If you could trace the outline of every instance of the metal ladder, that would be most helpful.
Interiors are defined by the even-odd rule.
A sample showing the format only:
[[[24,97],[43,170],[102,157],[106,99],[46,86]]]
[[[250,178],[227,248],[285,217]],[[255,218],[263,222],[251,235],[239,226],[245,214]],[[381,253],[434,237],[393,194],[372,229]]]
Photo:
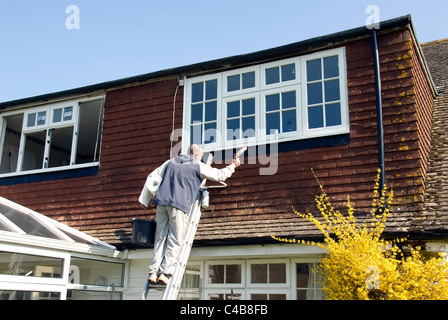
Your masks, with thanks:
[[[147,278],[141,299],[145,301],[150,288],[157,288],[155,289],[165,288],[162,300],[175,300],[177,297],[189,257],[201,215],[202,190],[205,186],[207,179],[203,179],[195,201],[190,210],[188,215],[189,219],[183,245],[182,245],[175,267],[173,274],[166,287],[161,285],[151,285]],[[213,155],[210,153],[205,164],[210,165],[213,161]]]

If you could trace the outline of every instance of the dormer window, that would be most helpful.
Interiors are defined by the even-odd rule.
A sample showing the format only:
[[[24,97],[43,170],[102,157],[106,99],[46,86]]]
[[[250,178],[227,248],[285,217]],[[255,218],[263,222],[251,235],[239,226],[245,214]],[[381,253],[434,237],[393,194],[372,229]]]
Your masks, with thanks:
[[[205,151],[214,151],[235,148],[245,145],[251,146],[290,141],[349,133],[345,48],[340,48],[299,57],[291,58],[234,70],[187,79],[184,99],[184,150],[192,143],[202,145]]]
[[[20,110],[1,113],[1,136],[0,145],[2,152],[0,167],[0,177],[28,173],[37,173],[63,169],[78,168],[87,165],[99,165],[99,147],[102,124],[102,113],[104,100],[99,98],[88,100],[68,101]]]

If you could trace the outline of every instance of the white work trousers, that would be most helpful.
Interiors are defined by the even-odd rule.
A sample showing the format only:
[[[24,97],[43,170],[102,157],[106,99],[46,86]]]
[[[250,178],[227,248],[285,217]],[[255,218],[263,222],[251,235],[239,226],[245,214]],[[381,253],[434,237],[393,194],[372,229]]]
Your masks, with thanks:
[[[181,247],[183,243],[188,223],[187,215],[182,211],[171,206],[158,205],[156,211],[156,216],[157,222],[155,234],[154,256],[149,265],[149,274],[155,273],[158,274],[172,275],[174,270],[174,265],[180,252]]]

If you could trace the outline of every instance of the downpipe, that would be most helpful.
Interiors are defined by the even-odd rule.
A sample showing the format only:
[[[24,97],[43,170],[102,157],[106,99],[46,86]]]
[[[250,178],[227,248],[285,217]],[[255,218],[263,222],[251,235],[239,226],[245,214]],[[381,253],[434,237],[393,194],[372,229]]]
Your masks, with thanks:
[[[382,102],[382,97],[381,80],[380,69],[379,54],[377,36],[376,30],[373,28],[371,32],[373,55],[374,66],[375,82],[376,100],[377,120],[378,144],[378,159],[380,172],[379,191],[381,196],[383,192],[385,185],[385,167],[384,144],[384,132],[383,125]]]

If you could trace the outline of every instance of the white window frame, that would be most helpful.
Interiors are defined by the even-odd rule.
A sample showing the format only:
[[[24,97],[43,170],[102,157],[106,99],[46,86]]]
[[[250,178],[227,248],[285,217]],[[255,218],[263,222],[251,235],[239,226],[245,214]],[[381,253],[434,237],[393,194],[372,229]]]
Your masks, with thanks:
[[[259,103],[259,95],[251,93],[246,93],[246,94],[228,97],[222,99],[222,112],[223,110],[221,127],[225,128],[221,133],[223,141],[224,148],[231,148],[237,143],[241,143],[242,140],[244,145],[254,145],[260,138],[260,132],[259,128],[261,128],[260,117],[257,117],[257,106]],[[243,100],[253,99],[251,98],[255,99],[255,136],[247,138],[241,138],[237,140],[227,140],[227,110],[228,102],[240,101],[242,103]],[[243,134],[242,129],[242,124],[240,121],[240,126],[241,134]],[[239,119],[245,118],[244,117],[241,112]],[[242,112],[242,106],[240,106],[240,107]]]
[[[69,274],[69,270],[71,257],[69,253],[56,252],[43,249],[38,249],[12,245],[0,244],[0,251],[5,252],[25,254],[52,258],[63,259],[62,273],[61,278],[48,278],[32,277],[13,275],[0,275],[0,290],[25,291],[48,292],[56,292],[60,293],[60,300],[66,300],[67,285]]]
[[[340,99],[341,111],[341,125],[337,126],[312,129],[308,129],[308,95],[306,73],[302,76],[304,77],[302,88],[302,109],[304,113],[303,116],[303,132],[304,136],[312,138],[312,137],[316,137],[328,135],[332,135],[344,133],[348,133],[350,129],[349,126],[348,93],[346,66],[345,47],[341,49],[334,49],[316,53],[305,56],[301,61],[303,70],[306,70],[306,65],[307,61],[313,60],[326,57],[338,55],[339,59],[339,75],[340,91],[341,95]],[[325,100],[325,97],[322,98]],[[324,100],[323,104],[325,104]]]
[[[260,89],[260,80],[259,82],[260,75],[260,71],[259,67],[247,67],[225,72],[222,75],[222,97],[228,97],[237,95],[246,94],[259,91]],[[229,92],[228,91],[228,84],[227,77],[238,75],[242,76],[244,74],[250,73],[255,72],[255,86],[251,88],[243,89],[242,86],[242,78],[240,78],[241,89]]]
[[[296,300],[297,298],[297,290],[306,289],[310,289],[308,288],[298,288],[297,285],[297,279],[296,264],[314,264],[316,267],[320,262],[320,260],[316,258],[312,259],[302,258],[298,258],[296,259],[292,259],[291,262],[291,273],[292,279],[291,284],[291,289],[293,296]],[[312,287],[314,288],[310,288],[313,290],[314,299],[312,300],[315,300],[317,296],[317,292],[319,289],[322,293],[322,296],[324,296],[324,292],[322,288]],[[316,274],[311,271],[313,270],[310,270],[310,276],[314,276],[314,281],[316,281]]]
[[[261,65],[261,90],[268,90],[276,88],[281,88],[287,86],[298,84],[302,82],[301,68],[302,68],[300,61],[301,61],[301,57],[297,57],[295,58],[285,59]],[[296,79],[287,81],[281,81],[281,70],[280,73],[280,81],[276,83],[270,84],[266,84],[266,70],[271,68],[278,67],[281,69],[282,66],[290,65],[291,64],[295,64]]]
[[[270,289],[282,289],[280,288],[289,289],[290,287],[291,276],[290,269],[290,259],[266,259],[258,260],[253,259],[247,260],[246,275],[247,281],[246,285],[248,289],[263,289],[267,290],[262,292],[259,290],[254,291],[261,293],[270,292]],[[271,282],[263,283],[251,283],[251,266],[257,264],[267,264],[265,265],[274,264],[285,264],[285,283],[269,283]],[[268,271],[267,277],[269,277],[269,269]]]
[[[222,261],[218,261],[206,262],[204,272],[205,272],[204,283],[204,288],[210,289],[214,288],[218,289],[218,288],[222,289],[227,288],[229,291],[225,291],[229,293],[231,289],[245,289],[246,280],[245,261],[243,260],[224,260]],[[222,283],[224,284],[216,283],[211,283],[210,275],[208,271],[210,266],[215,265],[241,265],[241,283]],[[210,290],[215,293],[216,290]]]
[[[278,288],[268,288],[264,287],[256,288],[250,288],[246,289],[245,294],[246,292],[246,300],[251,300],[251,295],[254,294],[265,294],[269,296],[267,300],[270,300],[269,295],[274,294],[282,294],[286,296],[286,300],[291,300],[291,291],[289,287],[287,288],[282,289]]]
[[[301,106],[301,88],[297,85],[292,85],[294,86],[282,87],[280,91],[279,88],[267,90],[262,92],[261,103],[261,108],[263,116],[260,118],[262,124],[261,126],[263,131],[259,141],[265,143],[272,140],[278,141],[289,140],[294,140],[297,136],[301,136],[303,132],[303,114]],[[280,96],[284,93],[296,90],[296,131],[288,132],[278,132],[274,134],[266,134],[266,116],[267,112],[266,105],[266,96],[276,94],[280,94]],[[282,106],[280,105],[279,113],[282,114]],[[280,118],[280,126],[282,126],[282,115]]]
[[[81,104],[96,101],[101,101],[101,108],[104,108],[104,95],[91,98],[54,103],[46,106],[35,107],[31,107],[25,110],[17,110],[9,112],[0,113],[0,131],[2,134],[0,137],[0,152],[3,151],[6,126],[5,118],[23,114],[22,130],[20,140],[16,171],[2,174],[0,174],[0,178],[51,172],[73,169],[86,168],[86,167],[99,166],[99,160],[90,163],[76,164],[77,144],[79,128],[79,110]],[[50,160],[45,160],[50,154],[51,140],[48,133],[52,129],[68,128],[73,126],[72,143],[70,161],[68,165],[49,168],[44,164]],[[41,169],[23,170],[23,165],[25,149],[25,138],[26,134],[45,131],[46,131],[46,139],[44,149],[44,160]],[[45,124],[28,127],[27,124],[29,114],[38,113],[46,110],[46,119]],[[64,114],[64,107],[72,107],[72,117],[68,120],[63,121],[63,114],[60,122],[54,123],[53,114],[55,109],[61,109]],[[103,117],[103,112],[101,112],[99,117]]]
[[[233,299],[238,301],[245,300],[246,300],[246,291],[245,289],[237,288],[238,289],[230,288],[226,289],[220,288],[215,288],[211,289],[204,289],[204,300],[211,300],[210,294],[223,294],[225,298],[225,296],[230,295],[233,293],[235,295],[240,295],[239,299]],[[229,299],[223,299],[226,300],[231,300]]]
[[[186,152],[190,144],[191,100],[191,88],[193,83],[204,82],[216,78],[218,82],[218,96],[217,103],[218,113],[216,142],[202,146],[205,152],[225,150],[231,148],[237,148],[244,145],[251,146],[268,144],[273,142],[272,135],[266,135],[265,96],[269,93],[277,93],[286,92],[288,87],[296,89],[297,109],[297,131],[275,135],[275,142],[283,142],[350,133],[348,104],[347,71],[346,51],[344,47],[340,47],[302,56],[290,58],[224,72],[195,77],[186,79],[185,83],[182,151]],[[339,72],[341,115],[341,125],[330,127],[314,129],[308,129],[308,123],[306,61],[335,55],[339,58]],[[226,102],[246,96],[252,96],[258,95],[256,106],[256,123],[259,127],[256,133],[256,139],[243,139],[226,141]],[[282,82],[280,72],[280,82],[266,85],[266,69],[287,65],[295,63],[296,79]],[[243,89],[227,93],[227,77],[232,75],[243,74],[249,72],[255,72],[255,88]]]
[[[190,79],[189,84],[187,85],[191,86],[196,83],[205,82],[213,80],[217,80],[217,128],[216,130],[218,137],[215,137],[216,141],[214,143],[208,144],[203,149],[214,149],[219,148],[221,137],[223,130],[221,126],[222,124],[222,110],[221,103],[222,99],[220,97],[222,96],[221,89],[220,81],[216,75],[209,75]],[[191,113],[191,108],[192,90],[186,90],[184,97],[184,106],[188,105],[188,109],[184,107],[184,121],[183,126],[187,132],[182,136],[188,137],[188,142],[190,139]],[[205,120],[205,101],[202,102],[204,103],[203,110],[203,124]],[[203,132],[202,139],[204,139],[204,130]]]

